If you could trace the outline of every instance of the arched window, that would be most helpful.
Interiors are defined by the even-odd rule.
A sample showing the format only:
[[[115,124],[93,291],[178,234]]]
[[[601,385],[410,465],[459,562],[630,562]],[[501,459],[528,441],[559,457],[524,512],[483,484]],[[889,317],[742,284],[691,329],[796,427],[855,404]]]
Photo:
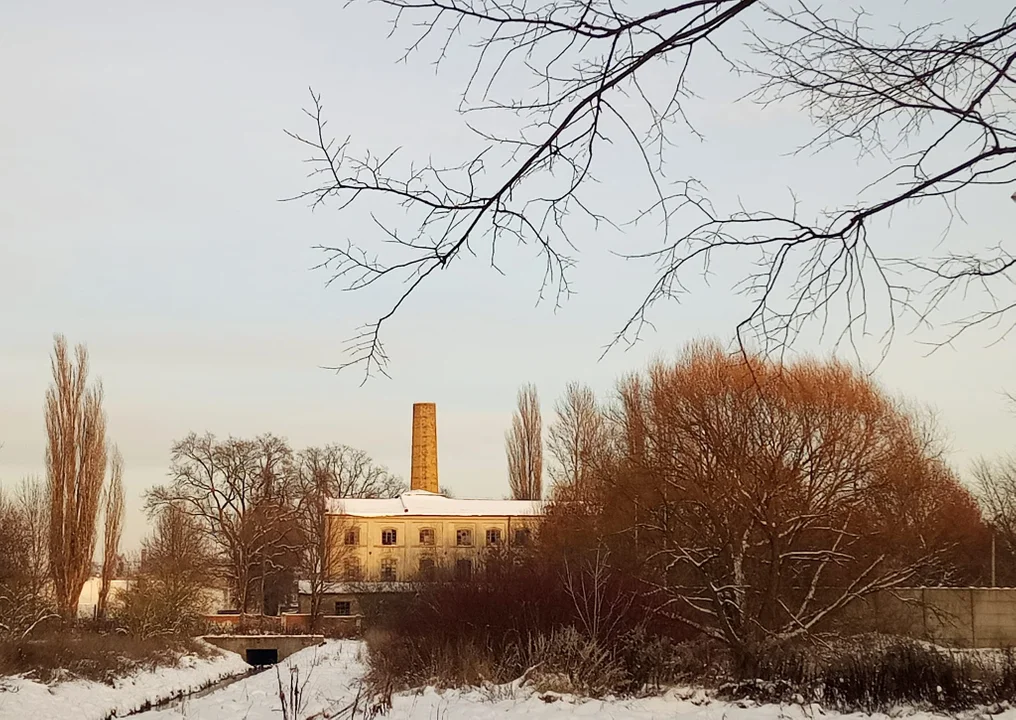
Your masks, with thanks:
[[[435,532],[433,528],[421,528],[419,532],[419,544],[425,546],[435,546]]]
[[[397,578],[397,561],[393,558],[384,558],[380,564],[380,580],[383,582],[396,582]]]
[[[467,528],[461,528],[456,530],[456,546],[472,546],[473,543],[472,530]]]
[[[531,531],[527,528],[521,528],[515,530],[514,544],[518,546],[528,546],[531,538]]]
[[[486,530],[486,544],[489,546],[501,545],[502,535],[501,530],[497,528],[490,528]]]
[[[397,545],[397,531],[393,528],[382,529],[381,538],[382,545],[389,546]]]
[[[344,537],[344,544],[348,546],[355,546],[359,545],[359,530],[356,528],[351,528],[346,530]]]

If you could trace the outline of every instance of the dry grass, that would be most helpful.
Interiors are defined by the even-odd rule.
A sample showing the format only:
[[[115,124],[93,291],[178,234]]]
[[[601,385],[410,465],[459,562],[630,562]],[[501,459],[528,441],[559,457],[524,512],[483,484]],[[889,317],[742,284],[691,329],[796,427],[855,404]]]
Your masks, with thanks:
[[[189,638],[157,638],[141,639],[118,633],[101,633],[89,630],[72,630],[62,629],[34,635],[22,640],[0,640],[0,675],[22,675],[45,682],[76,678],[80,678],[107,683],[140,670],[177,665],[183,655],[191,654],[208,657],[213,651],[207,646]]]
[[[831,640],[823,643],[800,643],[759,648],[754,656],[736,664],[732,670],[738,679],[720,688],[720,696],[730,698],[749,697],[761,702],[815,701],[828,708],[848,712],[887,712],[896,707],[909,706],[950,712],[1012,700],[1016,686],[1016,655],[1009,651],[983,652],[955,652],[908,638],[872,634]]]

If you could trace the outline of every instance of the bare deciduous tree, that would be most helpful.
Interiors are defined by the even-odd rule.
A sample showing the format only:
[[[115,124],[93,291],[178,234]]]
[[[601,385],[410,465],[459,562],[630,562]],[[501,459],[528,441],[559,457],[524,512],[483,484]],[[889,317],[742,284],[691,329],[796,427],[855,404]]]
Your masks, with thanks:
[[[512,426],[505,434],[505,444],[509,477],[509,483],[513,498],[537,500],[542,498],[543,448],[542,425],[539,400],[536,387],[530,383],[520,388],[517,399],[518,407],[512,418]]]
[[[16,498],[16,503],[26,531],[26,571],[32,596],[36,598],[41,605],[47,602],[47,580],[49,576],[48,561],[49,505],[47,490],[44,482],[37,477],[33,476],[24,478],[19,486]]]
[[[88,387],[88,354],[83,344],[76,347],[76,361],[70,357],[66,339],[59,335],[55,337],[52,365],[53,385],[47,390],[45,412],[47,435],[46,461],[50,507],[49,560],[57,607],[63,618],[75,618],[82,587],[90,574],[96,543],[98,513],[107,464],[106,419],[102,406],[103,396],[101,383]]]
[[[45,507],[45,498],[38,482],[32,484],[26,478],[19,488],[17,495],[10,497],[0,490],[0,598],[0,637],[24,638],[45,620],[58,617],[52,612],[44,586],[46,581],[45,538],[48,528],[38,526],[38,510]],[[38,544],[41,535],[42,547]]]
[[[688,279],[729,262],[731,285],[750,299],[736,334],[767,349],[784,348],[809,320],[840,322],[847,336],[867,319],[865,304],[884,297],[892,319],[913,309],[921,324],[957,289],[975,291],[973,312],[960,316],[950,338],[971,325],[999,320],[1016,308],[1016,299],[1005,292],[1016,258],[1003,244],[981,254],[962,237],[943,251],[940,237],[899,253],[887,225],[889,216],[938,203],[957,219],[959,200],[999,185],[998,202],[1006,202],[1016,178],[1016,110],[1012,101],[1016,61],[1016,11],[970,12],[969,21],[914,13],[907,28],[877,2],[845,19],[800,2],[773,5],[756,0],[709,0],[624,8],[604,0],[558,0],[536,7],[510,0],[383,0],[393,13],[394,29],[412,32],[405,57],[475,67],[463,89],[461,110],[478,142],[478,153],[443,161],[355,147],[354,140],[332,141],[320,95],[312,93],[311,132],[289,134],[310,151],[311,185],[296,197],[373,218],[378,234],[345,246],[321,247],[331,279],[355,290],[389,282],[396,284],[390,308],[353,339],[345,366],[362,363],[368,375],[386,368],[381,329],[418,288],[466,255],[481,254],[497,269],[497,254],[506,244],[527,243],[540,251],[544,288],[559,302],[570,293],[568,273],[581,249],[578,237],[596,228],[657,233],[645,251],[620,250],[618,255],[655,264],[657,275],[611,343],[633,342],[646,327],[655,304],[685,294]],[[854,143],[872,173],[841,200],[804,208],[794,192],[785,210],[738,194],[725,211],[690,170],[683,176],[663,173],[682,159],[680,137],[704,138],[686,113],[696,72],[705,87],[716,77],[702,67],[708,63],[735,70],[747,83],[745,101],[812,117],[814,134],[793,143],[819,153]],[[639,210],[610,210],[595,193],[596,181],[632,184],[632,175],[607,164],[625,156],[645,174],[646,197]]]
[[[189,632],[193,628],[201,613],[208,611],[209,599],[204,594],[214,574],[215,560],[207,542],[205,533],[199,522],[173,503],[159,507],[155,515],[155,525],[150,536],[143,541],[142,561],[138,565],[137,572],[128,588],[111,600],[111,607],[117,619],[131,632],[141,637]]]
[[[27,543],[27,531],[15,505],[0,490],[0,522],[4,530],[0,535],[0,637],[4,638],[20,634],[31,616],[29,608],[31,598],[27,595],[24,571],[27,561],[25,550]]]
[[[181,599],[181,603],[191,606],[196,605],[198,592],[205,588],[212,580],[215,568],[215,560],[204,531],[199,522],[176,504],[167,504],[159,509],[155,516],[155,525],[150,536],[143,541],[143,559],[139,565],[139,572],[154,579],[167,588],[170,594]]]
[[[564,396],[555,404],[556,418],[548,430],[548,448],[555,462],[548,470],[556,484],[580,488],[589,470],[596,447],[602,442],[603,430],[601,415],[595,395],[588,386],[573,382],[567,385]]]
[[[614,463],[596,466],[596,494],[588,497],[598,514],[591,523],[627,573],[637,573],[661,612],[745,652],[767,638],[787,638],[807,633],[845,607],[871,593],[935,573],[943,548],[928,545],[922,521],[950,502],[962,502],[959,484],[926,449],[913,421],[865,377],[843,365],[804,361],[780,368],[757,357],[731,357],[712,345],[693,346],[675,364],[654,364],[640,380],[624,380],[609,424]]]
[[[171,483],[156,487],[147,492],[147,507],[153,511],[172,504],[198,522],[211,546],[217,550],[237,608],[245,612],[254,608],[263,612],[265,602],[263,582],[267,574],[277,569],[277,560],[296,549],[287,534],[299,513],[292,499],[295,489],[292,453],[284,440],[267,434],[252,441],[232,438],[219,442],[210,433],[200,436],[192,434],[174,445],[171,457]],[[256,600],[260,584],[262,589],[261,598]]]
[[[300,497],[300,530],[305,543],[302,555],[302,577],[309,584],[310,612],[312,628],[317,626],[321,612],[322,589],[345,560],[346,546],[342,540],[344,529],[327,518],[332,501],[355,497],[378,498],[397,497],[405,488],[404,483],[382,466],[375,464],[365,452],[347,446],[333,444],[322,447],[308,448],[297,454],[297,468]]]
[[[993,461],[981,459],[974,464],[973,474],[975,479],[978,498],[988,521],[1011,552],[1016,552],[1016,458],[1007,456]]]
[[[103,561],[101,573],[101,582],[97,606],[98,617],[105,617],[111,583],[117,573],[120,562],[119,549],[122,533],[125,509],[123,479],[123,459],[119,450],[114,446],[111,450],[109,463],[110,473],[104,496],[104,516]]]

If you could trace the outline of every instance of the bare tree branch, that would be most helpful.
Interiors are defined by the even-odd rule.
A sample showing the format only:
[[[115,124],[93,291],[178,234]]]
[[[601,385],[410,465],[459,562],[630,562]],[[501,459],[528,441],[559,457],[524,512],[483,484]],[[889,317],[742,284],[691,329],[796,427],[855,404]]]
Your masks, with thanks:
[[[388,371],[381,330],[427,280],[468,254],[485,256],[496,271],[498,250],[507,242],[535,248],[544,274],[541,292],[560,304],[571,292],[567,276],[582,248],[572,238],[601,226],[655,233],[659,244],[645,252],[617,251],[618,257],[655,263],[656,278],[606,348],[636,341],[650,326],[655,305],[688,293],[687,281],[722,260],[752,263],[753,270],[732,280],[732,288],[746,295],[750,308],[735,329],[743,352],[748,342],[770,352],[785,349],[812,321],[844,343],[870,331],[867,312],[881,296],[890,320],[886,340],[895,336],[897,317],[911,317],[917,328],[936,323],[945,298],[976,288],[975,310],[954,320],[945,343],[975,326],[1005,322],[1016,302],[996,295],[1009,281],[1014,259],[1001,238],[996,251],[983,257],[965,245],[941,257],[931,248],[900,256],[883,226],[893,213],[932,201],[959,218],[959,200],[978,188],[1016,183],[1016,13],[952,33],[933,21],[912,29],[868,27],[864,12],[845,19],[827,16],[796,0],[777,7],[750,0],[691,0],[631,14],[608,0],[559,0],[536,8],[510,0],[383,0],[394,11],[392,34],[408,25],[415,33],[404,58],[407,62],[429,52],[439,68],[453,51],[473,52],[476,67],[463,90],[460,112],[481,149],[466,161],[441,163],[405,158],[406,151],[358,152],[349,137],[338,143],[329,134],[320,95],[312,92],[310,134],[288,133],[309,150],[310,186],[294,198],[351,212],[358,208],[373,220],[377,235],[322,248],[331,280],[354,292],[390,282],[400,286],[387,310],[352,339],[343,367],[362,365],[365,377]],[[701,137],[684,116],[693,59],[725,64],[755,83],[745,100],[809,113],[819,131],[799,149],[819,153],[849,142],[860,156],[878,156],[884,166],[861,193],[817,214],[800,208],[795,197],[787,210],[748,204],[720,210],[695,177],[669,178],[663,170],[681,132]],[[635,217],[618,217],[592,201],[591,186],[629,180],[605,176],[601,156],[606,145],[635,159],[646,173],[652,193]],[[483,129],[487,117],[502,121],[499,132]],[[663,93],[653,91],[664,72],[670,83]],[[534,80],[526,89],[516,82],[522,76]],[[747,42],[732,30],[747,28]]]

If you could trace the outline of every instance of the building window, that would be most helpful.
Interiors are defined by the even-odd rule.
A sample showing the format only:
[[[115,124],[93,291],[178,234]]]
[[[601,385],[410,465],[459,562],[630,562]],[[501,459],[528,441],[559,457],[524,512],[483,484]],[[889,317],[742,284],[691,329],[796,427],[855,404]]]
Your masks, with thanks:
[[[491,546],[500,545],[502,535],[500,529],[494,528],[486,529],[486,545]]]
[[[351,606],[351,601],[335,601],[335,610],[334,614],[337,616],[348,616],[352,615]]]
[[[472,530],[463,528],[456,531],[456,546],[472,546],[473,542],[472,537]]]
[[[514,544],[520,546],[525,546],[529,545],[531,537],[531,531],[527,528],[520,528],[515,531]]]
[[[431,546],[435,545],[435,531],[431,528],[424,528],[419,530],[419,544],[425,546]]]
[[[382,530],[381,537],[382,545],[389,546],[396,545],[397,539],[397,533],[396,529],[389,528]]]
[[[392,558],[386,558],[381,561],[380,566],[380,580],[383,582],[396,582],[397,578],[396,564],[396,560]]]
[[[460,559],[456,561],[455,570],[455,574],[456,580],[463,581],[467,581],[471,578],[472,568],[472,562],[468,559]]]
[[[354,528],[346,531],[344,537],[344,544],[348,546],[355,546],[359,545],[359,534],[358,530]]]
[[[361,572],[359,560],[355,557],[345,558],[343,570],[343,576],[346,581],[358,581],[361,577]]]
[[[421,579],[425,581],[433,581],[435,578],[435,562],[433,558],[421,558],[419,565],[419,574]]]

